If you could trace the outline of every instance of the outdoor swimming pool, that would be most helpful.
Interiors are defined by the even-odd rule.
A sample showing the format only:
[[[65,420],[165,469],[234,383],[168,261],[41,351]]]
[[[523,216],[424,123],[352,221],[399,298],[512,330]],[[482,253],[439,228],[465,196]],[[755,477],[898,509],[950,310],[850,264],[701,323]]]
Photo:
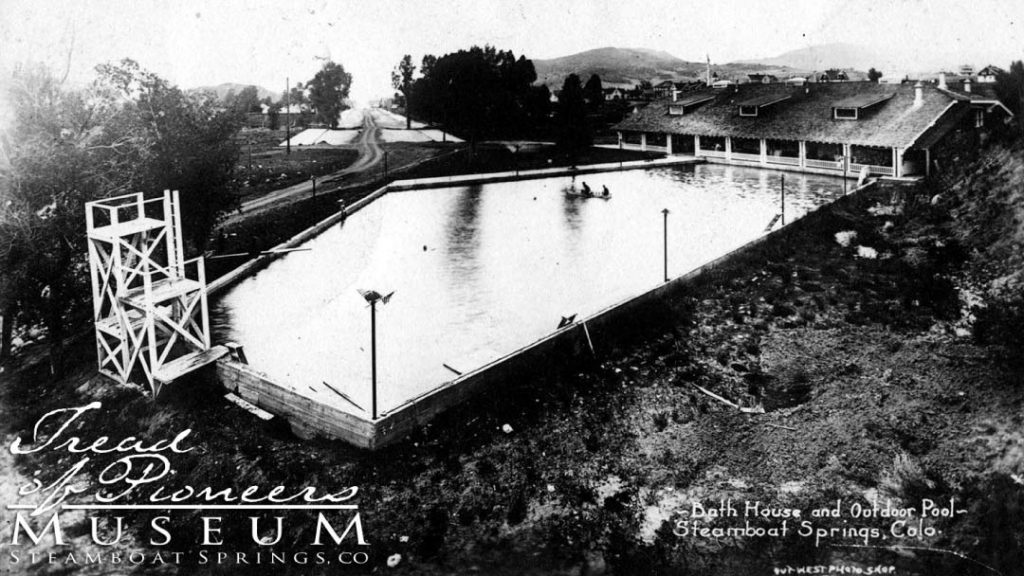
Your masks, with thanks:
[[[370,416],[323,387],[324,381],[369,411],[371,393],[370,310],[357,288],[395,294],[387,305],[377,305],[378,407],[383,413],[458,376],[449,366],[465,373],[555,331],[561,316],[586,316],[663,282],[663,209],[668,208],[668,273],[673,278],[760,236],[779,209],[781,172],[716,165],[699,165],[585,175],[576,179],[598,190],[605,184],[613,194],[610,200],[574,198],[563,192],[572,179],[565,177],[389,193],[302,246],[311,250],[291,253],[226,292],[212,307],[217,341],[231,340],[244,345],[250,364],[276,381],[310,397],[360,416]],[[842,180],[822,176],[785,173],[787,222],[842,195]]]

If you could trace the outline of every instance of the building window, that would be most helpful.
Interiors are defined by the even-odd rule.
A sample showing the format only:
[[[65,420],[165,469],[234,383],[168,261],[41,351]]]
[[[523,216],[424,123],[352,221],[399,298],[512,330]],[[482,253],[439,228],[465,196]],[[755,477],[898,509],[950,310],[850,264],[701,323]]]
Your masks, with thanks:
[[[855,108],[834,108],[834,119],[844,119],[856,120],[858,117],[858,110]]]
[[[745,117],[754,117],[758,116],[758,106],[739,106],[739,115]]]
[[[975,128],[984,128],[985,124],[985,119],[984,110],[975,110]]]

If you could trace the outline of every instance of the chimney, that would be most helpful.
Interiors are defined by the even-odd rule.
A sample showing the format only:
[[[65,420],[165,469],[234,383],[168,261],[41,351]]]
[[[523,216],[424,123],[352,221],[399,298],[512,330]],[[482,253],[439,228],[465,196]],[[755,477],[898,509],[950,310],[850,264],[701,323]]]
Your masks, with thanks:
[[[939,82],[938,87],[943,90],[947,89],[946,78],[945,74],[944,72],[940,72],[939,77]]]
[[[966,77],[963,82],[963,90],[967,93],[971,93],[971,81],[970,77]]]
[[[915,97],[913,106],[916,108],[922,106],[923,102],[923,85],[919,80],[914,86],[915,90]]]
[[[672,99],[673,103],[678,101],[679,89],[674,85],[673,84],[672,95]]]

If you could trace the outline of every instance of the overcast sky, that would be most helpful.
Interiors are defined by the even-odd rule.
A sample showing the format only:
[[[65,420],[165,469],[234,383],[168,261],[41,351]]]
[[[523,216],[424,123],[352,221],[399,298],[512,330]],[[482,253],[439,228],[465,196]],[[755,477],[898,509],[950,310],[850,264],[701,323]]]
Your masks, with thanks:
[[[803,0],[752,1],[610,0],[341,1],[335,0],[284,1],[92,0],[0,0],[0,64],[5,75],[16,62],[40,61],[62,71],[70,48],[72,80],[87,81],[97,63],[129,57],[184,87],[233,82],[258,85],[281,92],[287,75],[293,82],[309,80],[326,57],[341,62],[353,75],[353,96],[361,100],[390,93],[390,70],[403,54],[411,52],[417,64],[424,53],[440,54],[486,42],[531,58],[551,58],[602,46],[641,47],[663,50],[684,59],[702,61],[706,52],[714,62],[767,57],[816,44],[850,42],[885,51],[904,63],[926,67],[994,63],[1005,66],[1012,59],[1024,58],[1024,0],[869,0],[865,1]]]

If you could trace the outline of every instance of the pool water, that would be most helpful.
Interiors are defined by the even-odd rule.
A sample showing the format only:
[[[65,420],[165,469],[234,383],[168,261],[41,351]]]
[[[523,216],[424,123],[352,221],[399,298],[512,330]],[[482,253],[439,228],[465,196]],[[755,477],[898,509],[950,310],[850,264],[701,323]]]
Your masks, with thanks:
[[[389,193],[302,246],[311,250],[291,253],[228,291],[215,303],[213,314],[217,340],[241,342],[253,367],[302,393],[356,414],[368,415],[323,387],[324,381],[368,411],[371,397],[370,310],[357,288],[395,294],[386,305],[377,305],[378,409],[383,413],[458,376],[449,366],[464,373],[553,332],[562,316],[586,316],[663,282],[663,209],[668,208],[668,272],[673,278],[763,235],[780,206],[781,173],[718,164],[585,175],[574,180],[577,187],[585,180],[595,191],[608,186],[611,200],[569,196],[563,191],[574,182],[568,177]],[[785,173],[787,222],[842,195],[842,181],[831,177]]]

